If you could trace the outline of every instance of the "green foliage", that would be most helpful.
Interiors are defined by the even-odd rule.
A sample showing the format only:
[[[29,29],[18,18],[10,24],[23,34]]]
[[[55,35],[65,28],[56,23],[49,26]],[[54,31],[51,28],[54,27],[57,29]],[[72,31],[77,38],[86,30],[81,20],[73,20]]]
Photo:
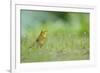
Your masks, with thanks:
[[[24,38],[22,41],[24,41],[20,44],[22,44],[21,53],[21,62],[34,62],[49,61],[59,61],[74,60],[84,60],[89,59],[89,38],[86,36],[81,37],[77,35],[79,34],[75,33],[69,33],[56,31],[56,32],[53,33],[48,35],[46,42],[42,48],[34,48],[34,46],[32,46],[30,49],[30,44],[33,45],[32,43],[27,41],[31,40],[29,41],[33,40],[33,38],[29,38],[29,39]]]

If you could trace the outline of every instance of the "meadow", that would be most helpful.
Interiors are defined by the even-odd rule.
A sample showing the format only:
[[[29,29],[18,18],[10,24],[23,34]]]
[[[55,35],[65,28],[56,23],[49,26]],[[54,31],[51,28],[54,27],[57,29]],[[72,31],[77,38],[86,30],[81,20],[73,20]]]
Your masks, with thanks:
[[[57,61],[67,61],[84,60],[88,60],[89,58],[90,51],[89,50],[89,32],[89,22],[87,16],[90,14],[84,14],[84,12],[82,16],[82,13],[78,13],[74,15],[74,13],[71,14],[69,11],[69,16],[68,17],[68,12],[67,14],[68,18],[70,15],[69,23],[63,23],[64,21],[68,22],[68,21],[65,17],[65,20],[63,21],[60,19],[56,18],[57,20],[55,22],[49,19],[45,18],[43,19],[46,20],[46,22],[44,23],[41,22],[36,24],[35,22],[34,24],[35,19],[31,17],[32,14],[33,14],[34,15],[35,13],[31,13],[28,11],[25,12],[27,13],[25,14],[31,14],[29,18],[29,16],[30,15],[27,15],[28,17],[25,17],[24,12],[22,12],[21,34],[21,43],[20,41],[21,47],[21,54],[20,52],[21,59],[21,63],[25,63],[38,62]],[[42,29],[46,29],[47,30],[47,34],[45,43],[44,44],[41,48],[39,47],[35,47],[35,42],[40,33]],[[29,22],[30,20],[27,18],[34,19],[33,21]],[[24,22],[28,22],[28,24],[25,24],[29,26],[25,26]],[[81,20],[77,20],[79,19],[79,15]],[[54,14],[53,17],[50,19],[54,18]],[[31,23],[32,26],[29,25]],[[45,13],[44,16],[46,16]],[[80,21],[80,23],[77,22]],[[59,11],[58,14],[59,16]],[[66,14],[65,12],[64,15]],[[63,15],[62,13],[61,15]],[[44,18],[40,18],[42,19]],[[37,22],[39,22],[38,20]],[[76,25],[77,24],[79,25]]]

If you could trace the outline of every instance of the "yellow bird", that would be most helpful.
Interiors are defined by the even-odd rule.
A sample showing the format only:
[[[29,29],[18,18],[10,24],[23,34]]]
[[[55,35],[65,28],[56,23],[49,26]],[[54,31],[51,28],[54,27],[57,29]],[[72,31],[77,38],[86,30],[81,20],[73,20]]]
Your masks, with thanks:
[[[35,48],[43,48],[41,47],[45,44],[47,37],[47,30],[46,29],[42,29],[39,35],[36,39],[31,45],[29,48],[30,49],[34,47]]]
[[[47,36],[47,30],[41,30],[41,31],[37,39],[36,40],[37,47],[38,46],[41,48],[44,44],[46,40]]]

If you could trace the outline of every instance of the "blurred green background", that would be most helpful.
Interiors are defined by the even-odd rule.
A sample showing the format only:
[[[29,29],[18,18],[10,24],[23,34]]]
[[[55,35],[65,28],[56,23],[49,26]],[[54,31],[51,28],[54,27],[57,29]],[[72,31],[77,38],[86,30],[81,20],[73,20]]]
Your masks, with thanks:
[[[21,10],[20,13],[21,23],[20,21],[21,29],[21,37],[20,35],[21,41],[21,63],[37,62],[50,61],[60,61],[77,60],[88,60],[89,58],[89,33],[90,35],[89,28],[89,13],[77,12],[61,12],[49,11],[45,11],[27,10]],[[42,48],[38,48],[34,47],[33,43],[35,42],[40,33],[42,29],[46,29],[47,31],[46,41],[45,42]],[[31,49],[30,47],[31,45]]]

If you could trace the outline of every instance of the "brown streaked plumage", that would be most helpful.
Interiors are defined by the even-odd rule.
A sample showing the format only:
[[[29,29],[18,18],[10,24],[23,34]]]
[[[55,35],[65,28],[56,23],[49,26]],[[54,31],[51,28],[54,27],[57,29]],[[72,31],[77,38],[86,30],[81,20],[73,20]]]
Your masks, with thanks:
[[[44,44],[46,40],[47,36],[47,31],[45,30],[41,30],[41,31],[37,39],[36,40],[37,45],[41,48]]]

